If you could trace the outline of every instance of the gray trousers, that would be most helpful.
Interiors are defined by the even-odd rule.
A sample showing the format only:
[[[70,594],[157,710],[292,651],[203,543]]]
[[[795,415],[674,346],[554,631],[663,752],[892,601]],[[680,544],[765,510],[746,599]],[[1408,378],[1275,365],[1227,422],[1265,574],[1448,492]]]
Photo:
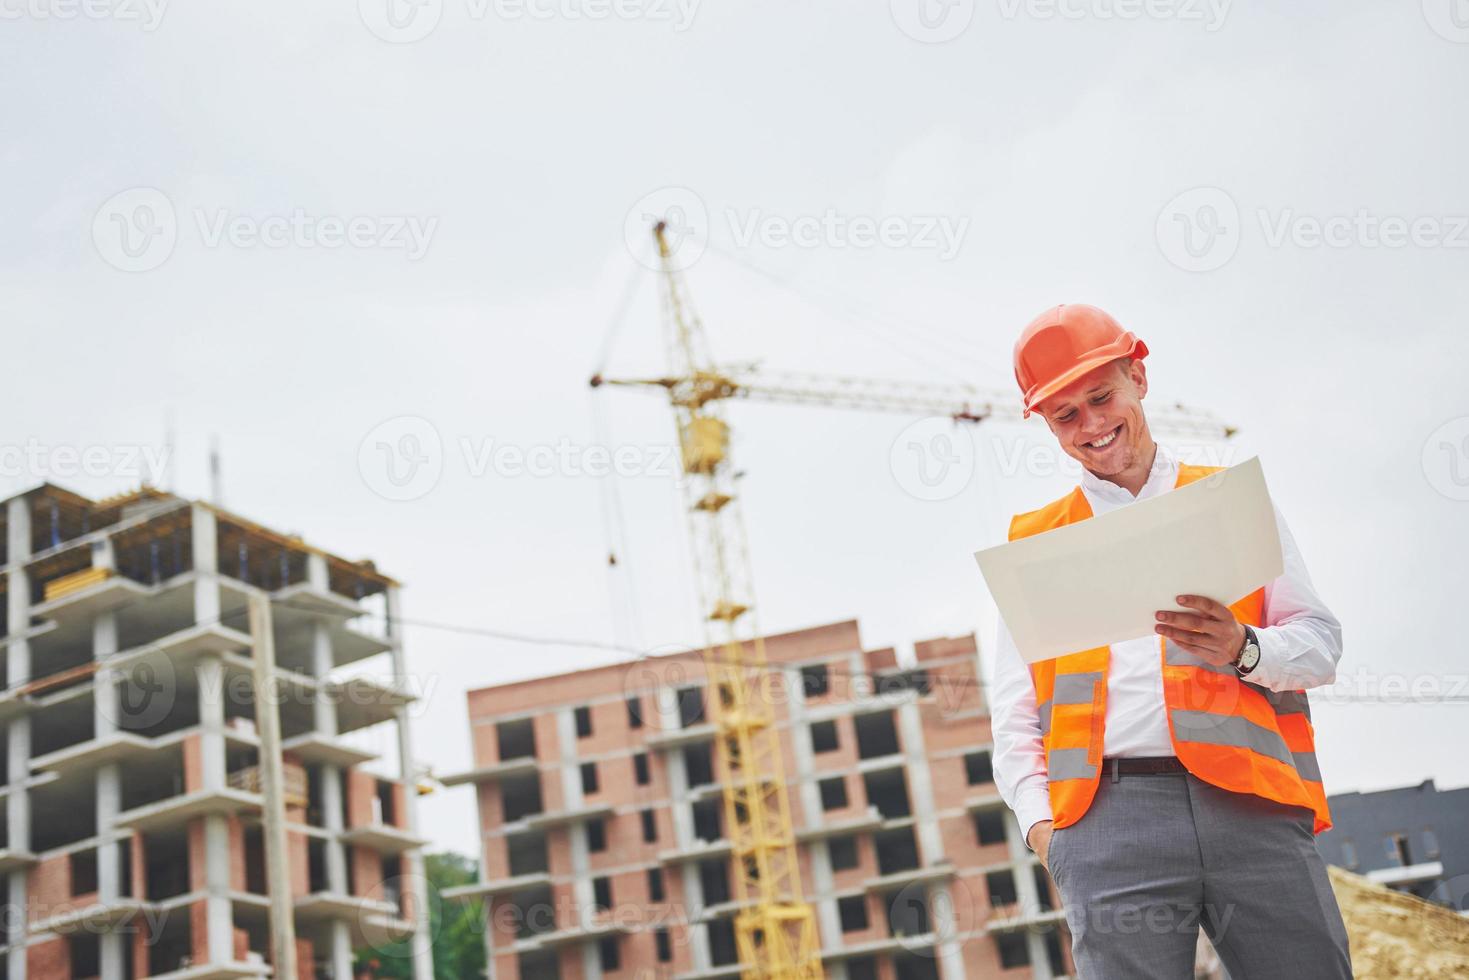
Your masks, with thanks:
[[[1084,817],[1074,825],[1054,831],[1047,860],[1063,901],[1077,968],[1083,980],[1187,979],[1193,977],[1198,931],[1202,924],[1233,980],[1333,980],[1352,977],[1345,928],[1314,838],[1310,811],[1220,789],[1189,775],[1125,775],[1115,780],[1105,768],[1097,795]]]

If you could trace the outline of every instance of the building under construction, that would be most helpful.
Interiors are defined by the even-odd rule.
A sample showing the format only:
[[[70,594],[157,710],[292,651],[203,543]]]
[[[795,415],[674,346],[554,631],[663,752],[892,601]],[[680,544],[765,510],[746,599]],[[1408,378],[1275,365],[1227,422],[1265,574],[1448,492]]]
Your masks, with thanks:
[[[1070,974],[1069,941],[1057,897],[992,782],[990,729],[973,636],[918,643],[915,663],[901,667],[893,650],[864,650],[855,621],[768,637],[765,645],[804,898],[815,909],[823,971],[838,980],[975,980],[982,977],[1051,977]],[[472,691],[468,698],[475,768],[443,782],[476,786],[483,850],[480,883],[457,890],[454,897],[485,899],[490,976],[497,980],[583,980],[654,975],[672,980],[715,980],[740,974],[734,923],[741,905],[731,884],[732,852],[714,755],[717,726],[710,721],[704,656],[692,651]]]
[[[343,559],[204,503],[149,489],[99,502],[47,485],[9,499],[0,513],[3,667],[0,701],[0,794],[0,861],[8,902],[0,960],[8,980],[157,977],[221,980],[271,973],[271,913],[263,818],[262,731],[258,730],[248,604],[268,595],[276,671],[273,702],[279,718],[289,895],[275,894],[292,909],[298,977],[351,978],[354,948],[406,938],[420,979],[432,976],[426,931],[415,926],[424,905],[413,774],[397,584],[366,563]],[[374,726],[387,726],[393,750],[373,752]],[[359,675],[383,663],[383,681]]]

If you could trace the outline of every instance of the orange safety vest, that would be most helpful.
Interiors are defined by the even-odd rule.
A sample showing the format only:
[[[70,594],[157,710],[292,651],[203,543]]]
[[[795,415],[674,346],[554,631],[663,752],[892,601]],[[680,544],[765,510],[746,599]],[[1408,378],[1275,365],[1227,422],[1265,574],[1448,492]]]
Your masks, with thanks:
[[[1330,816],[1316,756],[1308,701],[1304,691],[1275,692],[1243,681],[1231,665],[1219,666],[1198,659],[1160,636],[1164,697],[1175,754],[1191,774],[1216,786],[1314,810],[1316,834],[1330,828]],[[1094,798],[1101,777],[1110,646],[1102,646],[1030,665],[1036,695],[1055,827],[1064,827],[1080,821]],[[1013,517],[1008,538],[1015,540],[1090,518],[1093,512],[1079,486],[1046,507]],[[1264,592],[1261,588],[1230,606],[1240,623],[1263,627]],[[1183,486],[1219,470],[1215,467],[1180,465],[1176,486]]]

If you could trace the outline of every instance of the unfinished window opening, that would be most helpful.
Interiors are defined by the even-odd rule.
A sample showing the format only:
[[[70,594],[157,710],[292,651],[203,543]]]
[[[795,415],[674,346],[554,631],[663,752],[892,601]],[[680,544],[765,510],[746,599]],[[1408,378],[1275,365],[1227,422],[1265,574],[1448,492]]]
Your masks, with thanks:
[[[1053,976],[1061,976],[1066,974],[1058,930],[1052,929],[1045,932],[1044,939],[1047,957]]]
[[[500,783],[503,817],[506,822],[514,822],[544,811],[544,807],[541,792],[540,773],[528,773],[504,778]]]
[[[592,733],[592,722],[590,706],[578,706],[574,711],[575,732],[578,738],[589,737]]]
[[[857,737],[859,759],[869,759],[898,754],[900,749],[892,710],[855,716],[854,721]]]
[[[894,936],[918,936],[926,934],[931,931],[928,894],[926,889],[918,888],[907,888],[884,895],[883,902],[887,912],[889,933]]]
[[[690,788],[715,783],[712,742],[687,746],[682,750],[687,784]]]
[[[330,887],[327,862],[325,841],[315,838],[308,838],[307,844],[308,858],[308,892],[315,893],[328,891]]]
[[[665,927],[660,927],[655,932],[655,945],[658,962],[665,963],[670,962],[672,958],[671,940],[669,930]]]
[[[893,969],[895,980],[941,980],[935,957],[905,952],[895,955],[893,959]]]
[[[651,809],[643,809],[640,814],[641,822],[642,838],[645,843],[651,843],[657,841],[657,828],[655,812]]]
[[[839,737],[835,720],[828,720],[810,724],[810,732],[813,752],[818,754],[837,750],[839,746]]]
[[[560,980],[559,957],[557,950],[524,952],[517,955],[517,970],[520,980]]]
[[[551,889],[545,885],[512,893],[506,903],[511,922],[515,925],[517,939],[526,939],[556,930],[556,921]]]
[[[89,691],[85,696],[71,698],[32,713],[31,754],[33,758],[89,741],[95,737],[94,718],[94,699]]]
[[[511,877],[548,872],[549,868],[549,855],[546,837],[543,832],[526,833],[509,835],[504,838],[507,854],[507,863]]]
[[[905,770],[901,768],[893,768],[864,774],[863,778],[868,803],[876,808],[884,819],[900,819],[911,815],[911,806],[906,784]]]
[[[986,887],[991,907],[995,908],[1012,905],[1018,901],[1015,878],[1011,871],[1006,870],[988,873],[985,877]]]
[[[643,720],[642,699],[638,696],[630,696],[625,701],[627,713],[628,728],[633,729],[639,729],[643,727]]]
[[[611,878],[606,876],[598,876],[593,879],[593,911],[609,911],[612,906],[612,885]]]
[[[243,831],[243,844],[245,867],[245,888],[248,893],[259,895],[268,895],[265,849],[263,827],[246,825]]]
[[[29,851],[36,853],[58,849],[95,837],[97,833],[96,781],[92,779],[60,781],[32,787],[32,813],[47,814],[46,820],[32,820]]]
[[[1056,909],[1053,902],[1049,876],[1042,866],[1037,865],[1032,868],[1034,881],[1040,909],[1044,911],[1052,911]]]
[[[847,963],[847,980],[878,980],[876,957],[866,956],[849,959]]]
[[[678,714],[681,727],[686,728],[702,723],[705,719],[704,693],[701,687],[694,686],[681,689],[677,692]]]
[[[633,756],[634,775],[636,784],[640,786],[648,785],[650,781],[649,758],[646,752],[640,752]]]
[[[535,731],[532,717],[497,722],[496,729],[497,747],[499,759],[505,761],[521,758],[534,757],[536,752]]]
[[[1403,866],[1409,866],[1414,864],[1407,835],[1402,833],[1389,834],[1386,840],[1388,858]]]
[[[865,895],[860,894],[842,897],[838,899],[838,908],[841,931],[844,933],[865,930],[869,925],[868,909]]]
[[[697,839],[704,842],[712,842],[722,839],[722,801],[716,797],[695,801],[690,805],[693,819],[694,834]]]
[[[74,852],[68,856],[70,897],[90,896],[98,891],[98,852],[94,847]]]
[[[986,750],[965,754],[964,759],[966,778],[968,785],[979,785],[993,782],[993,772],[990,752]]]
[[[1017,933],[1000,933],[996,938],[1001,967],[1007,969],[1030,965],[1030,959],[1025,932]]]
[[[737,962],[737,953],[734,924],[730,918],[718,918],[707,923],[706,930],[711,962],[715,966],[725,966]]]
[[[911,690],[923,696],[931,692],[931,678],[926,668],[914,668],[881,675],[877,678],[877,690],[879,695],[890,695]]]
[[[664,901],[666,894],[663,874],[661,868],[648,868],[646,874],[649,901],[658,902]]]
[[[915,835],[911,827],[902,827],[892,830],[873,833],[873,841],[878,864],[879,874],[885,875],[919,868],[919,858]]]
[[[398,819],[395,788],[395,784],[389,780],[377,779],[376,784],[376,794],[374,798],[374,818],[376,823],[388,826],[397,826]]]
[[[190,865],[187,832],[183,830],[144,836],[142,844],[144,857],[146,898],[151,901],[159,901],[186,893],[190,887]],[[245,868],[248,888],[252,875],[264,879],[263,848],[259,849],[260,868],[252,868],[249,831],[253,830],[258,843],[261,836],[260,828],[247,828],[245,836]],[[257,894],[265,894],[263,880]]]
[[[804,697],[808,700],[826,695],[830,689],[830,673],[827,663],[802,666],[800,670],[800,676]]]
[[[994,808],[975,813],[973,819],[977,840],[981,846],[1003,843],[1006,839],[1005,816],[1003,809]]]
[[[620,950],[619,939],[615,935],[601,938],[598,942],[598,951],[600,968],[604,973],[615,972],[621,968]]]
[[[168,915],[160,917],[156,931],[151,935],[146,945],[148,959],[149,975],[159,975],[193,967],[192,917],[188,915]]]
[[[580,779],[581,789],[584,794],[591,794],[599,791],[599,781],[597,764],[593,762],[587,762],[580,765]]]
[[[819,781],[818,786],[822,810],[829,811],[843,808],[848,805],[848,797],[845,777],[838,776]]]
[[[830,838],[828,842],[828,852],[832,870],[837,871],[858,867],[859,861],[856,836],[844,835]]]
[[[704,906],[719,905],[730,901],[729,862],[721,858],[701,860],[698,865],[699,876]]]
[[[607,846],[606,827],[605,822],[601,817],[587,821],[586,830],[589,853],[600,853],[606,850]]]
[[[100,935],[94,932],[80,931],[67,936],[67,943],[72,977],[85,978],[101,976],[100,963]]]

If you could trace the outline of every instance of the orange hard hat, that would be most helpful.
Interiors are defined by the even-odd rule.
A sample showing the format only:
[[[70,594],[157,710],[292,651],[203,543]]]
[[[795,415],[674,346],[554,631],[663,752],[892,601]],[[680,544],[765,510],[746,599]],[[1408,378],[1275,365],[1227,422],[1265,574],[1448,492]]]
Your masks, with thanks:
[[[1024,399],[1024,414],[1027,418],[1039,403],[1092,370],[1115,359],[1126,357],[1141,360],[1149,353],[1146,344],[1100,308],[1084,304],[1063,304],[1049,309],[1032,320],[1022,333],[1014,348],[1014,372]]]

